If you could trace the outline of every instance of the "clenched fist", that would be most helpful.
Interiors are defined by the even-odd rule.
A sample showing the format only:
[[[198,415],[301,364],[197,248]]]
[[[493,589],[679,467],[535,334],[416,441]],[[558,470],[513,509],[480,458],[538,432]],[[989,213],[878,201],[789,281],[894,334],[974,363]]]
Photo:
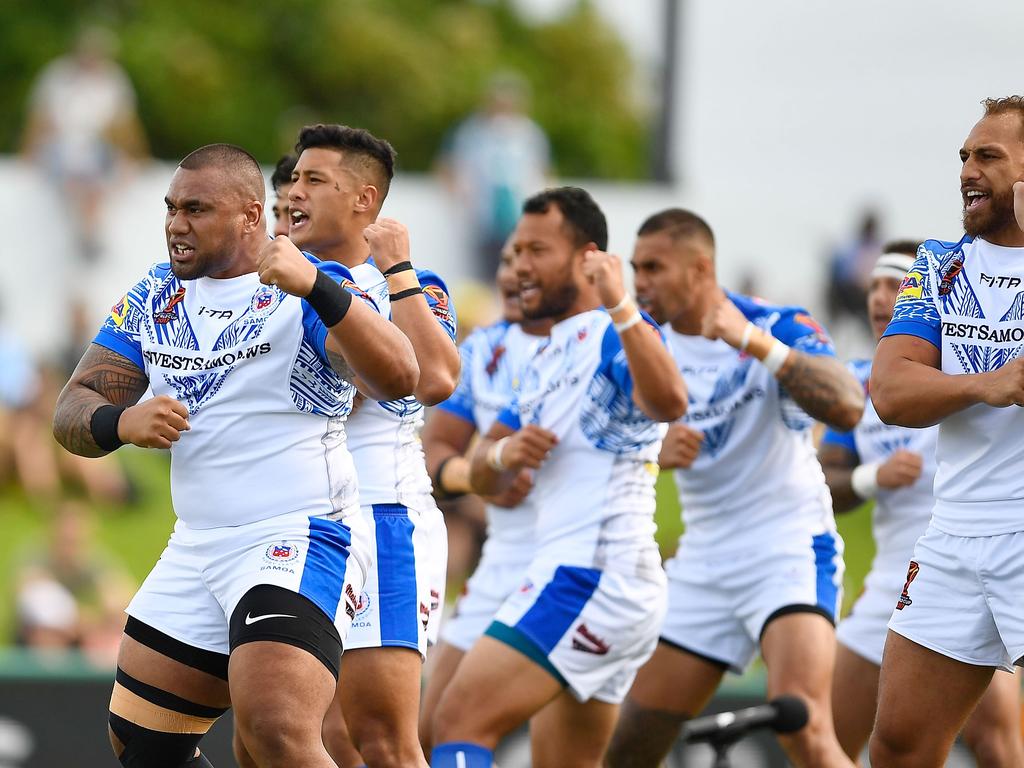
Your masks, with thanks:
[[[408,230],[404,225],[396,220],[388,218],[381,218],[367,226],[363,231],[363,235],[368,244],[375,263],[379,271],[384,272],[391,267],[401,262],[410,260],[410,246]]]
[[[592,250],[585,253],[582,267],[584,276],[597,287],[600,300],[605,307],[614,307],[619,304],[626,295],[623,284],[621,260],[618,256],[602,251]]]
[[[748,321],[743,314],[724,293],[721,293],[719,301],[713,304],[703,319],[702,324],[702,335],[709,339],[721,339],[738,350],[741,345],[743,334]]]
[[[922,473],[923,461],[921,455],[907,450],[897,450],[883,463],[879,467],[876,478],[877,483],[880,488],[892,489],[909,486],[916,482]]]
[[[308,296],[312,290],[317,276],[317,269],[285,235],[280,235],[266,243],[259,253],[258,270],[259,278],[262,284],[276,286],[287,293],[295,296],[304,297]]]
[[[1013,405],[1024,406],[1024,358],[1015,358],[998,369],[978,375],[984,379],[981,389],[981,402],[994,407],[1007,407]]]
[[[189,430],[188,411],[184,404],[166,395],[159,395],[124,410],[120,417],[117,430],[119,439],[123,442],[146,448],[170,448],[172,443],[180,439],[181,432]]]
[[[553,432],[532,424],[528,424],[509,437],[502,450],[501,461],[505,468],[509,470],[520,470],[524,468],[536,469],[540,467],[559,440]]]
[[[658,460],[659,465],[662,469],[677,468],[688,469],[698,457],[705,434],[680,423],[670,425],[663,441]]]
[[[533,478],[532,471],[528,469],[522,469],[518,473],[510,486],[500,493],[484,498],[489,504],[504,508],[513,508],[522,503],[533,487]]]

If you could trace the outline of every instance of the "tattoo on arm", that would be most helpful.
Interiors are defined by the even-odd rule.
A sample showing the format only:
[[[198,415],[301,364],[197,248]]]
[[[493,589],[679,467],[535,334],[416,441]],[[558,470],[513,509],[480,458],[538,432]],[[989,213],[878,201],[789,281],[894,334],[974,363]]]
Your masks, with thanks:
[[[851,428],[850,417],[851,411],[857,411],[857,419],[863,407],[863,393],[856,381],[838,360],[828,357],[813,356],[794,349],[787,363],[777,376],[779,382],[798,405],[811,417],[842,430]]]
[[[347,362],[343,355],[333,352],[328,349],[327,354],[331,367],[339,376],[347,381],[355,383],[355,375],[351,367]]]
[[[53,432],[58,442],[71,452],[82,456],[97,457],[108,453],[96,445],[90,429],[92,416],[96,409],[107,404],[130,406],[138,402],[148,385],[148,380],[144,372],[133,362],[119,354],[94,343],[88,349],[58,399],[54,413]]]

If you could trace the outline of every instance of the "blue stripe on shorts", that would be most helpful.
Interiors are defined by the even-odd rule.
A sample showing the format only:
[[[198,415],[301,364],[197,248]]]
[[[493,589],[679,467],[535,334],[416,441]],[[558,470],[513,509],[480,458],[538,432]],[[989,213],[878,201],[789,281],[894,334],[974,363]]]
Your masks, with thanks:
[[[533,605],[516,624],[515,628],[530,639],[546,654],[552,650],[578,617],[598,586],[602,573],[598,569],[569,566],[558,566],[551,581],[545,586]]]
[[[816,588],[816,604],[825,611],[835,620],[837,616],[838,586],[836,582],[836,576],[837,568],[836,563],[837,549],[834,533],[823,533],[813,537],[813,545],[817,577]]]
[[[316,604],[331,620],[335,620],[342,593],[351,542],[351,531],[345,524],[321,518],[310,518],[308,548],[298,592]]]
[[[375,523],[378,587],[378,609],[381,645],[419,648],[419,611],[415,553],[413,545],[413,534],[415,526],[409,515],[407,507],[400,504],[373,504],[372,509]]]

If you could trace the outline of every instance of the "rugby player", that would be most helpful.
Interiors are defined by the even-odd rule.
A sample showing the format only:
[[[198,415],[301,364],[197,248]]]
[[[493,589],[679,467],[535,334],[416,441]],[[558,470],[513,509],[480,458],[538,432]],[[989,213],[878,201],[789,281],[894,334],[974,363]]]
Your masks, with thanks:
[[[512,240],[524,316],[553,320],[550,336],[522,371],[519,392],[502,412],[472,456],[472,486],[487,495],[511,486],[524,468],[536,470],[531,495],[537,514],[535,555],[518,589],[503,603],[486,632],[463,659],[436,709],[432,768],[489,768],[497,741],[545,706],[549,710],[531,731],[534,767],[598,766],[618,713],[618,706],[638,668],[652,652],[665,608],[665,579],[653,530],[655,462],[663,428],[657,422],[677,419],[686,409],[686,390],[661,335],[624,290],[620,259],[605,252],[607,233],[605,217],[588,193],[576,187],[548,189],[526,201]]]
[[[129,606],[109,715],[110,739],[121,764],[133,768],[210,766],[196,745],[230,703],[246,746],[259,766],[334,766],[320,737],[323,718],[335,693],[339,659],[368,557],[352,460],[345,447],[343,421],[351,406],[353,386],[332,368],[331,355],[379,397],[396,397],[413,390],[419,372],[410,343],[354,286],[346,269],[304,257],[284,238],[267,241],[262,172],[252,156],[236,146],[220,144],[200,148],[181,161],[167,190],[165,232],[170,263],[158,264],[116,304],[59,397],[54,418],[54,435],[69,450],[83,456],[102,456],[125,443],[171,450],[171,491],[177,522],[166,549]],[[140,401],[149,386],[155,396]]]
[[[436,493],[443,498],[473,493],[467,453],[476,434],[486,434],[513,395],[523,366],[550,330],[551,319],[525,319],[520,303],[518,283],[512,264],[514,257],[511,238],[502,251],[496,282],[502,299],[503,319],[490,326],[477,329],[461,344],[462,368],[460,383],[454,394],[435,409],[422,433],[426,461]],[[478,565],[441,632],[441,641],[432,653],[432,662],[420,716],[420,739],[426,754],[432,746],[430,728],[437,703],[464,655],[484,632],[503,602],[519,585],[533,556],[535,513],[528,496],[532,484],[532,470],[524,469],[505,493],[486,498],[487,535]]]
[[[873,405],[883,423],[919,429],[939,423],[932,519],[917,545],[889,625],[879,682],[878,711],[870,745],[871,764],[877,768],[942,765],[955,738],[998,669],[1011,671],[1024,657],[1024,473],[1020,470],[1024,461],[1024,361],[1019,357],[1024,339],[1024,161],[1024,97],[985,99],[983,117],[974,125],[960,149],[964,236],[959,242],[925,241],[897,296],[892,319],[879,344],[869,378]]]
[[[676,555],[665,564],[669,582],[668,612],[655,654],[639,673],[627,699],[606,762],[615,768],[659,765],[677,737],[683,721],[698,714],[709,701],[727,670],[742,672],[760,649],[768,670],[768,697],[795,693],[807,702],[811,717],[806,728],[779,740],[792,761],[800,766],[850,766],[834,735],[829,696],[834,656],[834,623],[840,603],[843,561],[825,481],[812,444],[811,429],[814,419],[848,430],[859,420],[864,404],[862,387],[836,358],[825,331],[801,308],[772,305],[723,290],[716,279],[714,237],[705,220],[687,210],[669,209],[649,217],[640,228],[632,262],[638,301],[660,323],[691,395],[686,418],[670,427],[658,458],[662,468],[674,468],[685,525]]]
[[[410,338],[421,372],[412,396],[398,400],[361,399],[345,427],[358,476],[361,510],[371,534],[373,560],[346,645],[348,658],[337,702],[326,724],[325,741],[342,768],[365,764],[373,768],[427,766],[417,737],[422,659],[437,635],[446,574],[447,538],[442,514],[435,504],[418,432],[423,422],[424,405],[433,405],[449,397],[458,382],[460,359],[455,341],[456,317],[445,283],[433,272],[412,267],[408,233],[401,223],[378,216],[392,180],[395,156],[391,145],[364,130],[337,125],[313,125],[301,130],[296,148],[298,156],[289,197],[291,239],[321,259],[338,262],[349,268],[357,285],[389,309],[392,321]],[[361,759],[356,756],[343,729],[346,723]]]
[[[875,717],[879,673],[888,622],[896,604],[916,540],[927,527],[934,501],[932,494],[938,428],[911,429],[886,425],[877,418],[869,395],[862,420],[851,433],[827,429],[818,451],[837,514],[857,508],[867,499],[874,500],[872,524],[877,551],[863,589],[851,613],[837,628],[838,646],[832,692],[832,703],[837,737],[846,754],[856,761],[867,743]],[[1007,768],[1024,766],[1020,727],[1020,685],[1015,675],[996,675],[964,728],[964,739],[980,765]],[[867,300],[869,318],[877,340],[881,337],[891,319],[895,298],[916,254],[916,241],[887,244],[872,273]],[[850,364],[854,373],[866,388],[872,361],[864,360]]]
[[[272,207],[272,211],[274,218],[272,231],[274,236],[281,235],[288,235],[290,221],[288,196],[292,183],[291,179],[297,158],[292,154],[286,154],[280,158],[271,177],[271,185],[275,193],[275,200]]]

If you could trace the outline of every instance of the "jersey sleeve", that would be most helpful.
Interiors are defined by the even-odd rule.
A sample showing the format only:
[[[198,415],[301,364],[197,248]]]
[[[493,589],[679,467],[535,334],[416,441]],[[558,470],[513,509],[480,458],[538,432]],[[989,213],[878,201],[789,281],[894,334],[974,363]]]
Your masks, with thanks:
[[[308,301],[302,299],[303,314],[302,319],[304,337],[311,345],[323,364],[329,365],[326,349],[326,341],[328,329]],[[379,314],[381,310],[371,296],[356,285],[349,270],[342,265],[335,262],[317,261],[307,255],[317,268],[328,275],[354,296],[354,300],[361,300],[374,311]]]
[[[496,421],[506,426],[517,432],[521,427],[521,421],[519,409],[518,398],[514,398],[498,415]]]
[[[139,282],[111,307],[110,313],[101,326],[93,342],[127,358],[138,366],[140,370],[145,370],[141,341],[142,325],[151,284],[150,275]]]
[[[428,306],[440,325],[454,342],[457,334],[457,320],[454,305],[451,301],[447,286],[439,276],[428,270],[417,270],[417,276],[422,287]]]
[[[928,262],[922,246],[918,256],[902,283],[894,305],[893,316],[882,338],[900,335],[916,336],[930,343],[937,348],[941,346],[941,321],[934,303],[934,288]]]
[[[858,456],[854,435],[853,431],[845,432],[841,432],[831,427],[827,427],[821,439],[821,445],[836,445],[846,450],[856,457]]]
[[[813,356],[835,357],[835,349],[831,338],[825,328],[814,319],[811,315],[801,308],[792,308],[784,311],[779,319],[771,328],[772,335],[784,343],[793,348]]]
[[[610,322],[602,339],[601,358],[598,373],[605,375],[610,380],[628,397],[632,397],[633,391],[633,379],[619,334]],[[643,321],[650,327],[653,332],[657,333],[663,344],[667,344],[665,337],[657,323],[646,313],[641,311]]]
[[[479,353],[475,348],[479,339],[484,338],[482,334],[474,333],[459,347],[461,364],[461,369],[459,382],[454,392],[444,401],[437,405],[437,409],[459,417],[468,422],[475,424],[473,408],[475,403],[473,391],[473,359]]]

